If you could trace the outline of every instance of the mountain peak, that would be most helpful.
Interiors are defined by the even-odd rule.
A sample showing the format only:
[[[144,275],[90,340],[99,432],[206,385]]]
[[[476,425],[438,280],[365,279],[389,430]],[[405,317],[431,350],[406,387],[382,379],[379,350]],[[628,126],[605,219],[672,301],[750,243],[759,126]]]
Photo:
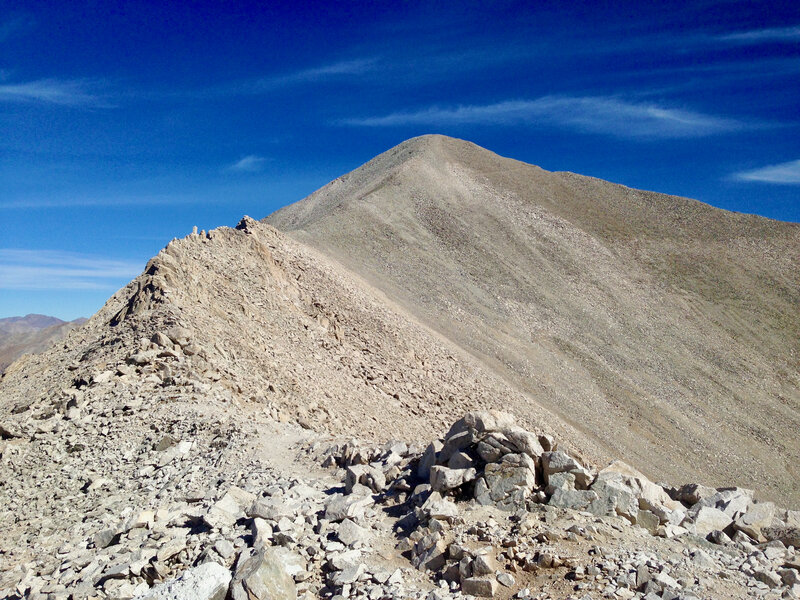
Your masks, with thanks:
[[[497,154],[466,141],[439,135],[427,135],[405,141],[297,203],[268,216],[266,222],[324,253],[384,292],[410,314],[480,360],[540,404],[594,437],[596,431],[641,459],[643,468],[666,478],[699,468],[689,464],[699,442],[709,454],[725,455],[725,448],[742,445],[737,428],[709,438],[718,423],[719,405],[742,427],[775,433],[770,411],[780,410],[782,394],[791,393],[776,373],[797,373],[790,357],[800,335],[800,321],[788,317],[800,301],[800,226],[721,210],[694,200],[645,191],[567,172],[550,172]],[[733,473],[743,481],[766,463],[773,447],[750,440],[747,452],[732,462],[701,465],[703,479],[727,481]],[[780,466],[749,481],[756,487],[771,479],[777,494],[800,495],[800,483],[786,481]],[[756,382],[773,381],[775,394]],[[741,318],[761,325],[742,327]],[[717,373],[715,377],[698,378],[696,373]],[[635,432],[626,425],[633,419],[638,424]],[[777,437],[793,436],[787,427]],[[800,426],[797,415],[788,419]]]

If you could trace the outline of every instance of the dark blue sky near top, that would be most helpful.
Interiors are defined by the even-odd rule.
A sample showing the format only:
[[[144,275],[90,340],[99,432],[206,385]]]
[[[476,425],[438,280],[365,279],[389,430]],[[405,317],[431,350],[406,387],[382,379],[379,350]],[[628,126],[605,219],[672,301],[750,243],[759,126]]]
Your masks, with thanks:
[[[295,201],[405,139],[425,133],[441,133],[470,140],[496,152],[552,170],[569,170],[635,187],[691,197],[727,209],[800,223],[800,5],[796,2],[582,2],[404,3],[44,2],[11,0],[0,4],[0,317],[38,311],[66,318],[90,315],[171,239],[198,228],[234,225],[243,214],[259,218]]]

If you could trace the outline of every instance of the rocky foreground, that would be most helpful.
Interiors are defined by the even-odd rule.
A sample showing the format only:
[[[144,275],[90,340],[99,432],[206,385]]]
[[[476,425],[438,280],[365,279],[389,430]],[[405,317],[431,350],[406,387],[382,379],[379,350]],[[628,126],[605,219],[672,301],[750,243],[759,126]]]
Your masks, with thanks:
[[[471,412],[425,448],[398,441],[372,446],[353,440],[339,443],[288,424],[274,425],[268,436],[274,446],[238,448],[238,472],[218,472],[214,480],[192,480],[199,464],[213,464],[227,443],[185,433],[179,436],[153,431],[149,446],[131,452],[137,457],[136,485],[151,494],[108,499],[107,488],[119,493],[110,480],[88,476],[79,493],[100,503],[116,502],[119,519],[96,522],[90,509],[72,528],[74,537],[32,563],[8,566],[24,549],[4,549],[3,598],[139,598],[151,600],[286,600],[299,598],[434,599],[481,597],[671,599],[730,598],[799,598],[800,590],[800,513],[755,500],[753,490],[737,488],[712,489],[698,484],[661,487],[619,460],[598,471],[560,448],[552,436],[526,431],[506,412]],[[14,461],[23,437],[46,438],[50,431],[15,432],[3,427],[4,460]],[[294,445],[287,463],[275,455],[283,443]],[[225,442],[236,443],[235,431]]]

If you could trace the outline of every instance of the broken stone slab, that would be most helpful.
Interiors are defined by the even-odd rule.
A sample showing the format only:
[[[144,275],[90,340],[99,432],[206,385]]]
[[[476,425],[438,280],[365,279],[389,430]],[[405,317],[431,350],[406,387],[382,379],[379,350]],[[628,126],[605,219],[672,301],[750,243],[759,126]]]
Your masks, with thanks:
[[[494,577],[469,577],[462,580],[461,585],[461,590],[464,595],[470,595],[480,597],[490,598],[494,597],[497,591],[497,583]]]
[[[597,505],[598,500],[598,496],[596,492],[589,490],[561,489],[556,489],[547,504],[558,508],[569,509],[579,511],[587,511],[592,512],[590,508]]]
[[[284,563],[280,556],[274,549],[268,547],[261,549],[238,565],[234,576],[230,584],[230,600],[297,600],[297,591],[294,580],[288,572]]]
[[[369,530],[358,525],[350,519],[344,519],[339,526],[336,532],[337,537],[345,546],[353,547],[360,544],[364,544],[368,542],[371,536]]]
[[[190,569],[177,578],[155,586],[143,595],[137,596],[137,600],[225,600],[231,580],[231,572],[220,564],[209,562]]]
[[[535,465],[532,459],[524,454],[509,454],[502,457],[500,462],[486,465],[483,477],[478,479],[475,486],[474,495],[475,499],[479,504],[486,505],[492,504],[504,510],[516,510],[524,507],[527,500],[536,486]]]
[[[385,489],[386,485],[386,479],[382,470],[372,465],[353,465],[347,467],[345,479],[345,489],[348,494],[353,492],[356,485],[360,484],[370,488],[374,493],[379,493]]]
[[[716,530],[722,531],[728,527],[733,521],[730,516],[719,509],[705,506],[701,508],[694,516],[694,527],[696,534],[703,537]]]
[[[765,542],[766,538],[762,531],[772,524],[776,510],[774,503],[770,502],[761,502],[750,505],[747,512],[734,521],[734,528],[745,533],[753,539],[759,542]]]
[[[430,468],[430,483],[432,490],[440,492],[458,488],[466,483],[475,479],[477,473],[474,468],[460,469],[453,469],[446,467],[437,465]]]
[[[223,497],[212,506],[203,518],[207,525],[215,529],[219,529],[232,526],[238,520],[246,516],[246,510],[252,506],[256,499],[255,495],[234,486],[227,490]]]
[[[441,496],[440,492],[432,492],[420,508],[430,519],[449,520],[455,519],[459,513],[457,505],[453,502]]]
[[[518,426],[510,426],[502,430],[502,432],[515,450],[528,456],[534,460],[537,464],[544,451],[537,435]]]
[[[365,508],[375,503],[372,497],[368,495],[358,495],[354,493],[347,495],[335,494],[325,504],[324,518],[330,521],[338,522],[347,518],[358,520],[364,516]]]

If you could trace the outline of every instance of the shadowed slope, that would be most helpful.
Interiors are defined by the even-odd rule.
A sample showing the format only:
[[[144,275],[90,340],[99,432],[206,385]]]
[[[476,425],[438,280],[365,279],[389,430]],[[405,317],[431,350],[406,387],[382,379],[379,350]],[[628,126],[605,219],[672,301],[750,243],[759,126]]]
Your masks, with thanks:
[[[424,136],[401,144],[303,200],[268,217],[266,221],[330,255],[380,289],[414,315],[475,356],[495,373],[596,440],[609,456],[626,456],[654,477],[683,481],[690,474],[717,484],[738,483],[766,490],[775,498],[795,504],[800,497],[800,401],[798,368],[800,347],[800,226],[728,212],[692,200],[642,191],[570,173],[555,173],[499,156],[467,142],[439,136]]]

